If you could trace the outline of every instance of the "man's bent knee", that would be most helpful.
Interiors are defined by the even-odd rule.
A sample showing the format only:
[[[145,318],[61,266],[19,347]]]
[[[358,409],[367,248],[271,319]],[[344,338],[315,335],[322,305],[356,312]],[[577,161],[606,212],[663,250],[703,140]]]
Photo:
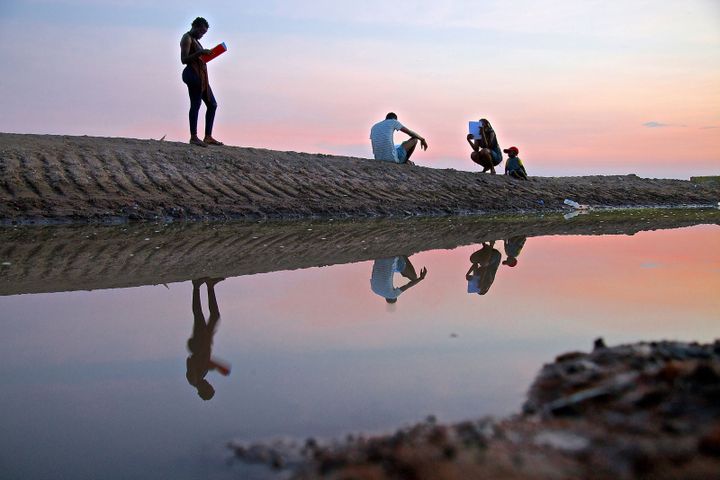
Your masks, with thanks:
[[[418,142],[418,138],[414,138],[407,140],[402,144],[406,151],[409,151],[415,148]]]

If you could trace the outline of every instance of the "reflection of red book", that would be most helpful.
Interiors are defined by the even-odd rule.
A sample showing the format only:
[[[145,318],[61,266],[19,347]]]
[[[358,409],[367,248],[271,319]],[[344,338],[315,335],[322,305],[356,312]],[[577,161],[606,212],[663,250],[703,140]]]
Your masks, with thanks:
[[[209,364],[210,368],[217,370],[221,375],[226,376],[230,373],[231,366],[225,362],[219,359],[214,358],[209,360]]]
[[[207,63],[221,54],[227,51],[227,48],[224,42],[219,44],[211,50],[211,54],[205,55],[200,56],[200,58],[203,62]]]

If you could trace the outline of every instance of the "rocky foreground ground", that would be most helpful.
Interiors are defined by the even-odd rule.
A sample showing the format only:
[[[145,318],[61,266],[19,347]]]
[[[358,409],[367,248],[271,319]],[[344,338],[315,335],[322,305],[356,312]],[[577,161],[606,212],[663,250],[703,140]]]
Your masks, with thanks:
[[[450,425],[439,425],[433,418],[383,437],[351,436],[342,441],[326,445],[311,438],[303,444],[284,443],[251,445],[236,443],[230,445],[237,458],[245,462],[263,462],[278,470],[286,470],[294,480],[324,479],[415,480],[505,479],[715,479],[720,478],[720,340],[705,345],[674,342],[640,343],[609,348],[598,338],[591,353],[573,352],[562,355],[543,367],[530,389],[522,414],[500,421],[487,418]]]
[[[634,176],[539,177],[524,183],[501,175],[400,165],[366,159],[224,146],[204,149],[185,144],[147,140],[38,135],[0,134],[0,223],[77,223],[137,220],[404,216],[411,215],[447,215],[496,212],[543,212],[570,209],[562,204],[565,199],[596,207],[631,207],[695,205],[716,206],[720,200],[720,183],[673,180],[645,179]]]

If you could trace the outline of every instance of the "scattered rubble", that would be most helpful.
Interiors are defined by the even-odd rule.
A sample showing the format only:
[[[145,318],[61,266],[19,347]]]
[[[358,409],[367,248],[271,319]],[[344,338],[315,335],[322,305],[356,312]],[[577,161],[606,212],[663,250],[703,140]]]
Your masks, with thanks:
[[[382,437],[349,436],[345,441],[325,444],[312,439],[299,446],[291,442],[257,445],[231,444],[236,456],[243,461],[261,462],[279,469],[289,467],[292,479],[372,479],[450,480],[476,478],[531,479],[703,479],[720,479],[720,339],[712,344],[657,342],[608,347],[598,338],[591,353],[573,352],[562,355],[543,367],[530,389],[521,414],[499,421],[488,418],[451,425],[438,424],[435,417]]]

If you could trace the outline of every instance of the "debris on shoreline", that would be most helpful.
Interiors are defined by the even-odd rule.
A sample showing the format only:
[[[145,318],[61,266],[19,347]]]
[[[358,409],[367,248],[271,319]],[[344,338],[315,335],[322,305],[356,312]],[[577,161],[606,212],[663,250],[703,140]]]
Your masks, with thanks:
[[[323,479],[440,479],[494,478],[511,479],[632,479],[637,478],[670,479],[720,479],[720,340],[707,344],[664,341],[607,347],[600,338],[591,353],[569,352],[543,367],[530,389],[522,413],[502,420],[486,418],[449,425],[441,425],[433,418],[390,435],[376,437],[352,436],[341,442],[322,444],[311,438],[301,445],[288,441],[262,445],[230,444],[240,461],[264,463],[278,469],[289,468],[291,478],[298,480]]]

